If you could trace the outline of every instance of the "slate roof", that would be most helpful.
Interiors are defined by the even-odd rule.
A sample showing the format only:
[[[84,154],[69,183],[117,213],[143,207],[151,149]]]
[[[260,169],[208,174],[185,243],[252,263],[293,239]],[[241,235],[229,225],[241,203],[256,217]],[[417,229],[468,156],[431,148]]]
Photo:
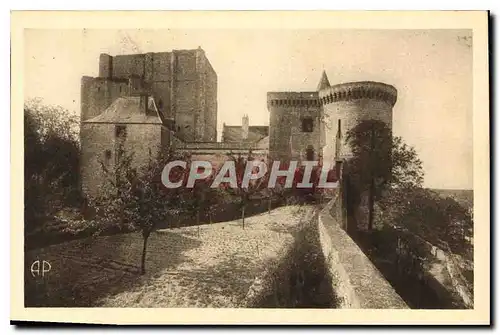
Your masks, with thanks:
[[[325,88],[327,88],[331,86],[328,79],[327,75],[325,71],[323,71],[322,74],[320,81],[317,88],[317,91],[319,91]]]
[[[269,148],[269,136],[267,136],[263,138],[258,142],[258,146],[261,148]]]
[[[232,126],[224,125],[222,132],[222,142],[257,142],[268,136],[269,132],[269,126],[249,126],[248,138],[244,140],[242,138],[242,126]]]
[[[148,109],[147,113],[142,113],[140,107],[140,97],[136,96],[129,96],[127,97],[122,97],[118,98],[103,112],[101,114],[83,122],[86,123],[132,123],[155,124],[163,124],[160,114],[152,97],[148,97]]]

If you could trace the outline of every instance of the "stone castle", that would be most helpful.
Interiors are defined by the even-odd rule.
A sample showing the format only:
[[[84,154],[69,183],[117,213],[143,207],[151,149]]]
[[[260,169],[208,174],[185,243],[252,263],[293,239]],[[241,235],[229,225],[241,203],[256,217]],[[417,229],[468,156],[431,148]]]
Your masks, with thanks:
[[[268,92],[267,103],[270,116],[268,125],[250,125],[249,115],[243,115],[242,125],[234,126],[223,124],[221,142],[217,142],[217,75],[202,48],[191,50],[175,50],[168,52],[113,56],[101,54],[99,60],[99,76],[95,78],[84,76],[81,82],[81,190],[88,195],[97,195],[103,182],[103,167],[111,167],[124,151],[133,152],[133,164],[139,166],[157,152],[172,147],[189,153],[199,159],[214,161],[224,160],[229,152],[245,154],[277,160],[317,160],[331,164],[349,156],[349,150],[343,138],[344,134],[360,120],[375,119],[383,121],[392,127],[392,110],[397,98],[397,91],[393,86],[376,82],[356,82],[331,85],[324,71],[316,91],[300,92]]]

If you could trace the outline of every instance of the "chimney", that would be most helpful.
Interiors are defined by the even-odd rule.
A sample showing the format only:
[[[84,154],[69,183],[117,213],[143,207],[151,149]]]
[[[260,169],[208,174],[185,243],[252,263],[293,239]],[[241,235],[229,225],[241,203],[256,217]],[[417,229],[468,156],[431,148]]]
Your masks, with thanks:
[[[102,53],[104,54],[100,54],[99,61],[99,77],[108,78],[112,78],[113,66],[113,57],[107,54]]]
[[[242,140],[246,140],[248,139],[249,131],[249,120],[248,115],[245,114],[242,119]]]
[[[147,115],[148,109],[148,95],[146,94],[141,94],[140,97],[139,101],[139,106],[140,114],[143,115]]]

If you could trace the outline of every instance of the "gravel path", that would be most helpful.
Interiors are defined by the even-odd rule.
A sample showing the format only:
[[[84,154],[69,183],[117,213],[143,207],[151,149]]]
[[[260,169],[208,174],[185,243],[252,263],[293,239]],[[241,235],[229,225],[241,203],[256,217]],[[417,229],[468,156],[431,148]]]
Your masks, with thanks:
[[[138,275],[142,245],[142,239],[138,233],[100,237],[70,242],[30,251],[26,256],[25,299],[27,306],[94,306],[117,307],[240,307],[251,285],[267,268],[283,255],[283,251],[294,243],[293,233],[303,218],[313,212],[313,206],[289,206],[275,209],[270,214],[266,213],[247,218],[243,229],[240,220],[193,227],[160,230],[150,236],[146,265],[146,276]],[[33,260],[48,260],[53,268],[44,278],[31,276],[29,269]]]

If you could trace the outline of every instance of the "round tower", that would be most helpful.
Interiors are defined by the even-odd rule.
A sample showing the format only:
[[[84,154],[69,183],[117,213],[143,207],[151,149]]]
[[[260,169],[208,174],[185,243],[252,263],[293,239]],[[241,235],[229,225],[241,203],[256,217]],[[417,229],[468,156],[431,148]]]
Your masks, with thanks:
[[[397,90],[393,86],[383,83],[366,81],[364,82],[353,82],[340,84],[328,87],[323,87],[319,92],[319,98],[320,102],[323,107],[323,117],[325,124],[325,145],[323,148],[323,156],[325,160],[332,161],[336,159],[341,159],[348,158],[351,154],[350,149],[346,141],[346,133],[361,121],[366,120],[379,120],[385,122],[392,131],[392,123],[393,107],[397,99]]]

